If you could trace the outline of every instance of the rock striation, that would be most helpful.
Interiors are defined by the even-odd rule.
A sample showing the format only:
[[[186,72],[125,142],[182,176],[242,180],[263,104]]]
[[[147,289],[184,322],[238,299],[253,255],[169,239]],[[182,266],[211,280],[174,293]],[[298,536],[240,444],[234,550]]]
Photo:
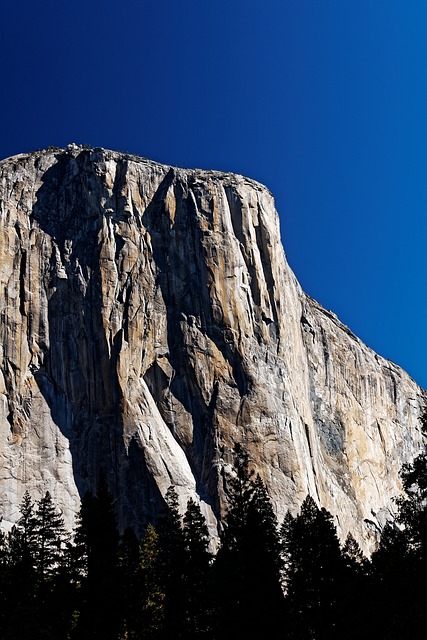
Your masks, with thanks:
[[[27,488],[36,500],[49,489],[71,527],[82,493],[95,487],[102,470],[114,496],[120,523],[139,529],[156,514],[169,485],[176,486],[183,508],[190,496],[200,501],[213,533],[220,523],[227,506],[227,481],[234,443],[242,443],[270,493],[279,521],[288,509],[295,511],[308,493],[334,514],[341,536],[351,531],[368,551],[393,508],[392,497],[400,492],[399,470],[420,448],[419,418],[427,396],[401,368],[375,354],[332,314],[305,294],[287,264],[279,233],[279,222],[271,193],[263,185],[241,176],[212,171],[176,169],[128,154],[69,145],[66,149],[23,154],[0,162],[0,509],[7,527],[16,521],[22,495]]]

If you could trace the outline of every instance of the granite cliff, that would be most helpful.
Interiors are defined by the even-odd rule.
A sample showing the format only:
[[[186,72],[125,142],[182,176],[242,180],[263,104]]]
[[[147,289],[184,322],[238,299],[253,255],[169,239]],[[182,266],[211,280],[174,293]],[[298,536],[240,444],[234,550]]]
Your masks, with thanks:
[[[138,527],[155,515],[166,489],[174,483],[183,506],[190,495],[200,500],[213,532],[225,511],[233,444],[242,443],[269,490],[280,520],[288,508],[295,510],[308,493],[333,513],[342,537],[351,530],[367,550],[392,509],[392,498],[400,491],[399,468],[420,449],[419,417],[426,400],[425,393],[401,368],[375,354],[332,314],[304,293],[286,262],[273,197],[263,185],[244,177],[212,171],[177,169],[127,154],[70,145],[64,150],[23,154],[0,162],[0,509],[6,526],[16,521],[22,495],[27,488],[37,500],[48,489],[71,527],[82,493],[95,487],[101,469],[113,493],[120,524]]]

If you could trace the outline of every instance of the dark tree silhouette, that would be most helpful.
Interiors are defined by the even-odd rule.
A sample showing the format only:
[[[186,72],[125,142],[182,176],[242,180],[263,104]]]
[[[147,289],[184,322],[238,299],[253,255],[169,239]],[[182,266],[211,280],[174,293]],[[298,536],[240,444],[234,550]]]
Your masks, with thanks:
[[[369,593],[371,604],[368,610],[371,623],[370,626],[372,633],[376,633],[380,637],[386,637],[392,639],[402,638],[423,637],[416,635],[412,635],[410,630],[413,626],[418,624],[413,617],[413,607],[416,600],[418,585],[413,581],[417,572],[415,559],[409,552],[405,533],[394,523],[389,523],[383,529],[378,549],[372,556],[371,584]]]
[[[6,630],[12,606],[11,598],[12,588],[12,571],[10,563],[9,545],[6,534],[0,529],[0,629]]]
[[[38,621],[38,628],[42,638],[58,638],[65,637],[70,627],[73,608],[73,596],[68,574],[64,551],[69,536],[65,530],[64,521],[54,504],[51,496],[48,491],[38,502],[35,514],[36,527],[35,529],[36,547],[34,555],[34,563],[37,583],[36,600],[39,612]]]
[[[280,559],[277,528],[277,522],[267,493],[259,477],[254,479],[254,473],[249,468],[249,456],[240,446],[236,446],[234,453],[234,475],[228,479],[229,509],[225,519],[225,526],[215,564],[214,581],[217,608],[215,638],[231,638],[248,636],[265,635],[270,638],[283,637],[281,622],[283,599],[279,581],[280,567]]]
[[[423,450],[412,462],[403,466],[401,472],[401,477],[405,494],[396,500],[398,508],[397,522],[405,532],[405,537],[407,541],[408,549],[417,559],[424,571],[427,566],[427,414],[422,417],[422,433],[424,440]]]
[[[186,610],[185,579],[186,552],[182,519],[179,511],[178,498],[175,488],[170,486],[165,497],[165,507],[157,524],[157,528],[159,551],[157,561],[161,588],[164,595],[164,624],[161,639],[184,638],[186,630],[185,614]]]
[[[363,573],[367,571],[368,561],[366,557],[361,550],[359,543],[355,539],[353,535],[349,532],[342,549],[342,553],[346,566],[350,571]]]
[[[372,558],[373,573],[372,577],[373,589],[373,599],[376,604],[376,623],[389,634],[389,638],[412,638],[424,637],[427,626],[427,613],[425,604],[427,596],[427,413],[421,417],[422,433],[424,442],[422,451],[412,462],[404,465],[401,472],[404,494],[396,499],[397,513],[395,522],[386,524],[382,533],[379,548]]]
[[[161,575],[159,557],[160,552],[159,547],[159,537],[153,525],[149,523],[142,542],[140,557],[142,573],[142,583],[140,611],[140,620],[137,627],[142,634],[141,636],[134,636],[139,639],[140,637],[146,640],[155,640],[160,637],[164,627],[164,604],[165,596],[161,582]]]
[[[224,479],[230,501],[216,558],[210,553],[208,529],[199,505],[189,499],[184,517],[180,514],[177,495],[172,486],[166,494],[165,509],[155,528],[149,524],[141,543],[129,529],[119,540],[111,496],[102,478],[95,496],[89,493],[83,498],[73,542],[68,542],[61,515],[57,511],[49,493],[35,504],[26,492],[20,508],[20,518],[9,534],[0,533],[0,636],[2,640],[74,640],[98,638],[105,640],[196,640],[228,640],[233,638],[265,636],[270,640],[385,638],[392,640],[424,637],[427,626],[427,447],[401,471],[404,494],[396,500],[397,519],[384,527],[378,548],[369,562],[350,533],[341,549],[331,514],[307,496],[297,516],[286,514],[279,533],[276,518],[265,486],[251,469],[248,454],[238,445],[234,453],[234,472]],[[425,418],[422,431],[427,439]]]
[[[211,614],[212,616],[209,588],[211,576],[212,555],[209,550],[209,531],[204,517],[198,504],[189,498],[183,520],[184,526],[184,541],[186,553],[186,561],[184,571],[184,580],[186,596],[186,638],[191,639],[207,637],[212,625]]]
[[[370,637],[372,629],[372,598],[370,592],[370,562],[362,552],[358,543],[350,532],[342,548],[342,554],[344,565],[344,582],[340,597],[340,607],[338,623],[345,632],[346,638],[350,640]]]
[[[9,568],[8,601],[8,619],[3,632],[5,640],[14,638],[19,639],[27,637],[32,640],[38,638],[38,628],[34,621],[38,616],[36,592],[36,576],[35,563],[36,541],[36,521],[34,513],[34,503],[28,491],[24,494],[20,509],[20,518],[8,535],[8,564]]]
[[[39,501],[36,508],[28,492],[24,496],[21,506],[21,518],[8,536],[8,570],[6,574],[9,597],[9,611],[8,620],[3,629],[3,638],[24,638],[28,640],[45,639],[65,637],[70,625],[71,610],[69,605],[70,599],[69,584],[64,563],[64,547],[66,535],[62,517],[57,512],[49,492]]]
[[[105,640],[116,640],[123,625],[122,618],[120,584],[118,566],[118,547],[119,539],[113,507],[112,497],[106,485],[105,480],[101,477],[96,495],[87,493],[82,500],[78,524],[76,529],[73,565],[81,569],[81,599],[78,605],[79,616],[72,637],[79,638],[99,638]]]
[[[287,515],[281,528],[284,561],[286,574],[285,580],[290,621],[290,633],[297,638],[343,638],[340,622],[341,616],[341,604],[340,597],[344,582],[344,565],[334,524],[330,513],[323,508],[318,508],[312,497],[308,495],[301,506],[300,514],[295,517]]]
[[[155,640],[163,636],[165,624],[164,607],[164,594],[161,589],[160,576],[158,536],[153,525],[149,524],[140,544],[132,531],[128,528],[122,537],[119,549],[119,569],[121,590],[125,597],[122,598],[123,624],[120,639],[133,640]]]
[[[43,585],[50,581],[53,581],[60,571],[63,559],[63,552],[68,536],[65,529],[63,517],[57,512],[49,491],[38,503],[35,518],[35,542],[34,559],[37,578],[39,586]]]
[[[140,626],[141,626],[142,588],[141,548],[137,538],[132,529],[127,528],[121,538],[118,553],[118,566],[119,572],[120,590],[123,595],[121,603],[123,619],[123,627],[121,635],[128,640],[139,638]]]
[[[24,594],[28,594],[33,591],[36,579],[36,574],[34,565],[37,546],[37,523],[34,511],[34,503],[28,491],[26,491],[23,498],[20,508],[21,515],[15,527],[13,527],[9,535],[9,545],[11,553],[11,562],[15,569],[15,576],[21,580],[21,586]]]

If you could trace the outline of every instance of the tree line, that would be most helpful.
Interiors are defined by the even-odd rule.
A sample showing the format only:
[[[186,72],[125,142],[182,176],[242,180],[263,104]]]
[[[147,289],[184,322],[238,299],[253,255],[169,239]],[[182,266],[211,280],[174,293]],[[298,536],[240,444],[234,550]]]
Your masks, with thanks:
[[[287,513],[282,523],[278,523],[263,481],[250,471],[248,455],[239,445],[234,450],[234,472],[227,480],[230,501],[217,553],[211,554],[207,524],[198,504],[190,499],[184,514],[180,513],[176,491],[171,486],[166,494],[164,511],[155,524],[149,524],[140,540],[130,529],[119,535],[111,496],[102,477],[95,495],[88,492],[82,501],[75,530],[68,533],[49,493],[35,503],[27,492],[21,503],[19,520],[9,533],[0,533],[0,637],[4,640],[78,640],[82,639],[123,640],[223,640],[264,636],[267,640],[368,638],[407,639],[424,638],[426,626],[427,536],[427,448],[400,471],[405,494],[396,500],[397,517],[384,527],[376,552],[368,560],[351,534],[340,544],[332,515],[307,495],[297,515]],[[427,420],[423,417],[423,436],[427,438]]]

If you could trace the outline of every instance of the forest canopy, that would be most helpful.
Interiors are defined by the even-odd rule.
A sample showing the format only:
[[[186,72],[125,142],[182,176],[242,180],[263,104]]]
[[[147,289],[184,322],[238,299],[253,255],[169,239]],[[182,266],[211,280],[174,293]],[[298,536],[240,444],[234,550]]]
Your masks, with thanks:
[[[427,447],[400,471],[405,493],[396,499],[397,517],[383,528],[377,549],[369,559],[365,557],[351,533],[340,544],[332,515],[308,495],[295,516],[288,512],[282,522],[278,524],[266,487],[252,469],[248,455],[239,444],[234,449],[234,469],[229,478],[229,507],[216,556],[211,551],[207,525],[199,505],[190,498],[185,513],[180,513],[177,494],[172,485],[166,493],[163,511],[157,521],[149,524],[140,540],[129,528],[119,536],[112,497],[102,477],[95,492],[84,495],[75,529],[69,533],[49,493],[35,503],[27,492],[20,505],[20,518],[11,531],[0,535],[0,637],[5,640],[67,639],[140,640],[196,639],[221,640],[262,635],[270,640],[286,639],[421,638],[426,627],[427,535]],[[423,440],[427,438],[427,420],[423,418]]]

